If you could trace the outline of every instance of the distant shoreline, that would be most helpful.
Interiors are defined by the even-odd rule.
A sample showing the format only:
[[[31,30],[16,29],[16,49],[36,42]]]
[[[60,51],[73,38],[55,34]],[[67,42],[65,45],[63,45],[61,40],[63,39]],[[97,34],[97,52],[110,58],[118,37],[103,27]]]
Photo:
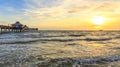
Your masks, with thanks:
[[[90,32],[99,31],[97,32],[102,31],[106,31],[110,32],[108,31],[112,32],[116,31],[114,32],[120,32],[120,30],[38,30],[38,32],[41,31],[76,31],[80,32],[78,31],[82,32],[87,31],[88,32]]]

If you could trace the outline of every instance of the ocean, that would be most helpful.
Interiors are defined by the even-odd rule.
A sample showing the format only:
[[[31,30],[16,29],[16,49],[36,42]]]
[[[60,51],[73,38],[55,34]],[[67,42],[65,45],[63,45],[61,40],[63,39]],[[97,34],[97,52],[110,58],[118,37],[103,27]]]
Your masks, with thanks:
[[[1,33],[0,36],[0,67],[120,67],[120,31],[41,31],[37,32],[30,32],[12,33]]]

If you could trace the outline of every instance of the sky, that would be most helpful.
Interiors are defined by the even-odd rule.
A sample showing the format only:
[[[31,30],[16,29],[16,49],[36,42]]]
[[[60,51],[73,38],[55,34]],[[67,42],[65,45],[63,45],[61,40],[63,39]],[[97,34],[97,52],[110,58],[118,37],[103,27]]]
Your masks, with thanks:
[[[120,0],[0,0],[0,25],[9,25],[16,22],[16,21],[20,21],[21,23],[29,26],[30,27],[36,27],[42,30],[96,30],[100,29],[107,30],[120,30],[120,4]],[[107,19],[107,21],[106,19],[102,25],[95,24],[98,22],[94,23],[93,20],[94,18],[98,16],[100,16]]]

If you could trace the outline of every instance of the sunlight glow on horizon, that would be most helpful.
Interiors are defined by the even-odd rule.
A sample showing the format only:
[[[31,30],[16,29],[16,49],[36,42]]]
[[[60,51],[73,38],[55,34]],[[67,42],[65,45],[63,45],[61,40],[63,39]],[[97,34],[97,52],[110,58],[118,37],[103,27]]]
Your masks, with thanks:
[[[107,19],[105,17],[101,16],[97,16],[92,19],[92,20],[94,24],[98,25],[102,26],[101,25],[105,24],[105,23]]]

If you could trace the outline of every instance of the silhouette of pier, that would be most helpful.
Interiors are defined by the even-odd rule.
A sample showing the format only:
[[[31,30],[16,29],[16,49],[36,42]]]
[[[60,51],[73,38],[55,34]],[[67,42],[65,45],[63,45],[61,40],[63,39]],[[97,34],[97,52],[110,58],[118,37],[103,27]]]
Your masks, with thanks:
[[[31,32],[29,31],[33,32],[38,31],[38,28],[31,28],[26,25],[21,24],[18,20],[16,23],[12,24],[11,25],[11,26],[4,25],[0,25],[0,33],[9,32]]]

